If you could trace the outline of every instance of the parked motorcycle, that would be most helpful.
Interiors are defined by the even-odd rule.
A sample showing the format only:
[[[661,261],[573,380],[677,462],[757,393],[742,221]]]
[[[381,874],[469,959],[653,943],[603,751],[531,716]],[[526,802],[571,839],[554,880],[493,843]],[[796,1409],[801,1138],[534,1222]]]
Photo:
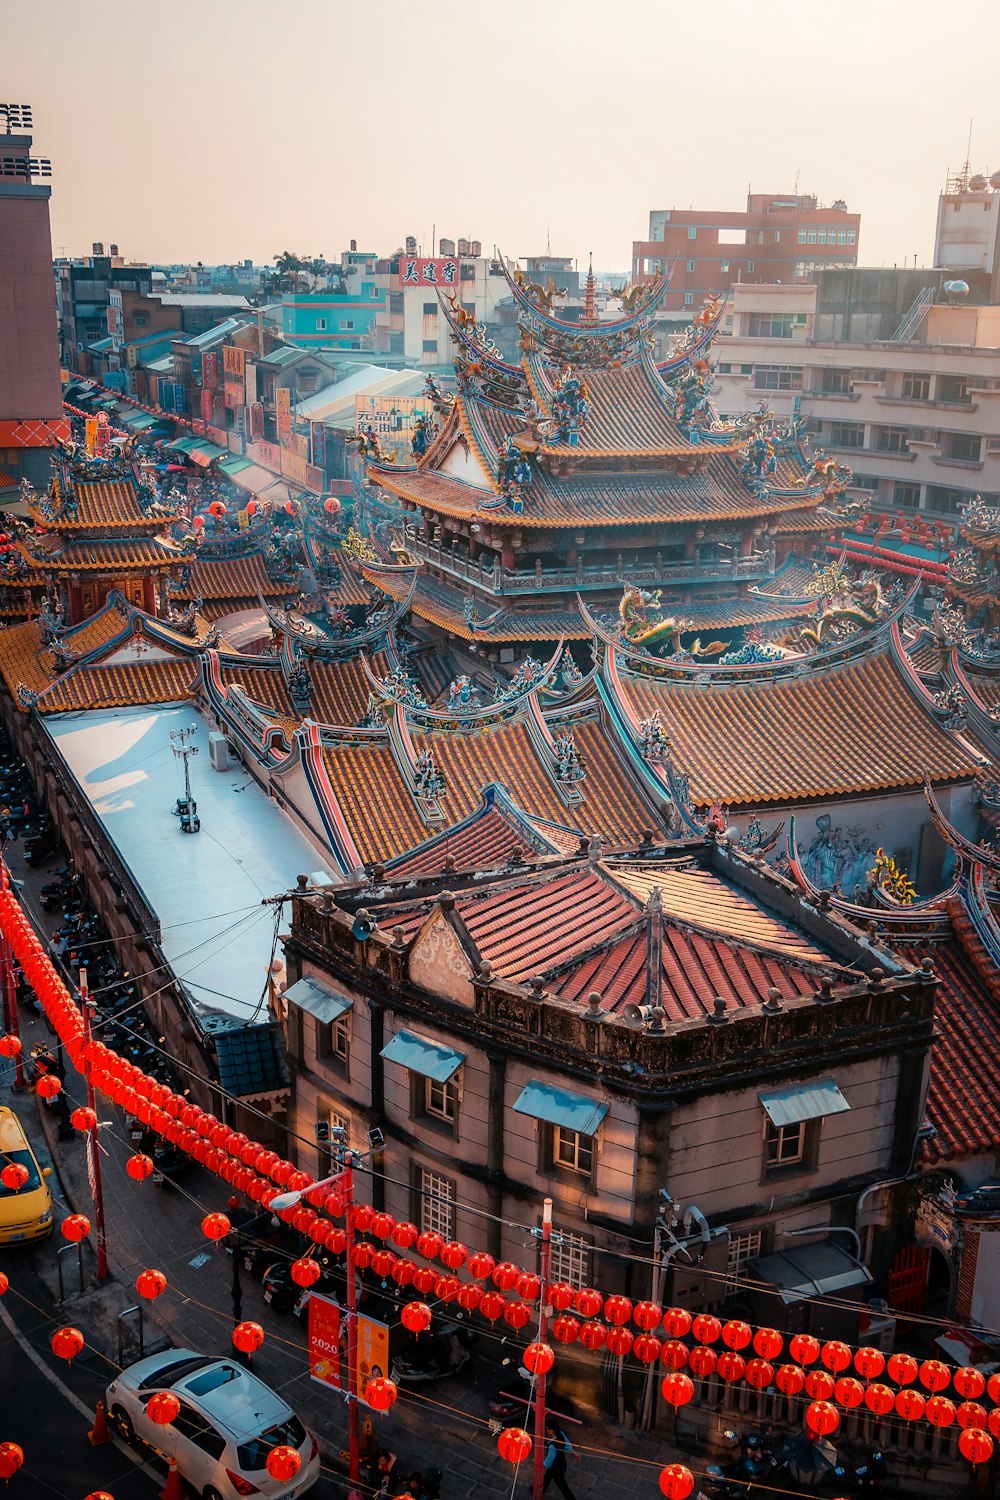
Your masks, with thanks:
[[[475,1333],[462,1325],[451,1324],[444,1326],[437,1335],[419,1345],[414,1340],[411,1350],[396,1356],[393,1362],[390,1377],[397,1385],[424,1383],[456,1375],[471,1359]]]

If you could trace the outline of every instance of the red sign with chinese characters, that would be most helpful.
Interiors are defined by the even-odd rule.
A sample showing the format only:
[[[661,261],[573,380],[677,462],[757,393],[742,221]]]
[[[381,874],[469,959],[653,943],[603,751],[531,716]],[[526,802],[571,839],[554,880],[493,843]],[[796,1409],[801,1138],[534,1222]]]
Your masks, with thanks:
[[[459,264],[457,259],[453,257],[423,258],[400,257],[398,274],[400,286],[442,287],[453,288],[457,286],[459,281]]]
[[[340,1389],[340,1368],[341,1311],[337,1302],[312,1292],[309,1297],[308,1310],[308,1352],[311,1378],[319,1382]]]

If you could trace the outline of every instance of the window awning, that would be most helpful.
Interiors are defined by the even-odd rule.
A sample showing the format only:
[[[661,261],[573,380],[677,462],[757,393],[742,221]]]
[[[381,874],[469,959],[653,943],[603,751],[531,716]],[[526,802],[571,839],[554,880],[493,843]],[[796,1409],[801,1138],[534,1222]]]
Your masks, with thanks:
[[[167,446],[176,451],[186,454],[200,441],[196,438],[184,436],[176,439],[170,442]]]
[[[850,1109],[850,1105],[832,1078],[818,1082],[759,1093],[758,1098],[771,1123],[777,1127],[787,1126],[844,1112]]]
[[[465,1060],[466,1054],[431,1042],[405,1030],[399,1030],[381,1053],[382,1057],[438,1082],[445,1083],[451,1079]]]
[[[551,1124],[558,1125],[585,1135],[594,1135],[607,1113],[608,1105],[582,1095],[533,1080],[525,1086],[513,1107],[516,1111]]]
[[[313,977],[303,977],[287,989],[284,994],[285,1001],[314,1016],[317,1021],[324,1024],[336,1021],[353,1007],[353,1000],[340,994]]]
[[[124,424],[136,431],[140,431],[156,425],[156,419],[143,411],[132,411],[122,415],[121,419]]]
[[[275,474],[262,466],[250,462],[246,467],[234,472],[228,468],[225,463],[220,464],[239,487],[250,492],[261,494],[277,481]]]
[[[873,1281],[872,1275],[864,1265],[848,1252],[829,1239],[776,1252],[749,1263],[747,1268],[751,1278],[770,1283],[787,1306],[819,1295],[831,1295],[869,1284]]]
[[[195,462],[204,467],[208,466],[216,459],[228,456],[228,450],[210,441],[198,439],[188,451],[189,455]]]
[[[219,460],[218,467],[229,477],[233,477],[242,470],[252,466],[251,461],[235,454]]]

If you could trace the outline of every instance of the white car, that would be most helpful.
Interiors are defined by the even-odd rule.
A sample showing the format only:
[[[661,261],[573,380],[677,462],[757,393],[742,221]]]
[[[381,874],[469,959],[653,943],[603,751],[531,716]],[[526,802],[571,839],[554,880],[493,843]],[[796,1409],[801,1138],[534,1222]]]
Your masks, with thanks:
[[[321,1472],[317,1443],[288,1404],[252,1373],[228,1358],[205,1356],[187,1349],[171,1349],[141,1360],[125,1369],[106,1389],[106,1408],[121,1434],[130,1441],[137,1438],[168,1458],[175,1458],[181,1476],[202,1500],[237,1500],[257,1494],[269,1500],[296,1500],[315,1484]],[[302,1466],[291,1480],[273,1480],[266,1469],[266,1458],[272,1449],[283,1444],[298,1450]],[[180,1414],[170,1426],[154,1423],[146,1413],[146,1403],[156,1391],[171,1391],[180,1402]]]

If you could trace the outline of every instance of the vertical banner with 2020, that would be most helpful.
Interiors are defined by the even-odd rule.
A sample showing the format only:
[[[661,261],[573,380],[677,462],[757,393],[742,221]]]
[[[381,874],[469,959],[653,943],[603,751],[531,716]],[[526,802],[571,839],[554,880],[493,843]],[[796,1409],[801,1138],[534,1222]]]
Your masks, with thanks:
[[[335,1301],[311,1292],[308,1307],[308,1349],[311,1379],[339,1389],[341,1385],[341,1357],[340,1344],[342,1323],[340,1307]]]

